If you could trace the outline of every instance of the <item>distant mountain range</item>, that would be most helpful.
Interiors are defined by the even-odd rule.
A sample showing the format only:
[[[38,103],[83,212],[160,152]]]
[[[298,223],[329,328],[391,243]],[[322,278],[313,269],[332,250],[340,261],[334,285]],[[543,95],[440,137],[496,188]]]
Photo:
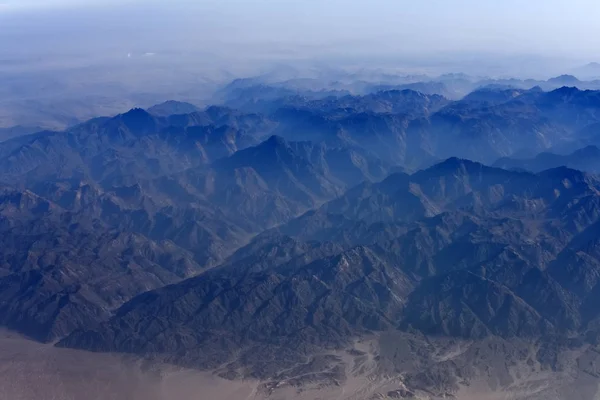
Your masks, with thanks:
[[[312,99],[321,99],[328,96],[341,97],[349,95],[362,96],[389,90],[412,90],[429,95],[437,94],[451,100],[459,100],[473,91],[490,87],[501,87],[528,90],[537,86],[548,92],[564,86],[575,86],[582,90],[600,90],[600,70],[595,62],[569,71],[569,75],[563,75],[548,79],[528,79],[483,77],[457,73],[432,76],[420,74],[402,75],[376,70],[345,71],[341,69],[302,71],[284,67],[279,70],[253,77],[232,80],[231,74],[220,74],[212,80],[201,81],[191,85],[184,80],[173,86],[156,87],[152,84],[135,89],[137,82],[125,82],[121,85],[92,83],[86,78],[82,84],[68,84],[65,77],[58,77],[56,82],[45,82],[46,76],[32,76],[16,86],[8,79],[0,109],[0,129],[14,129],[19,126],[34,127],[39,126],[43,130],[61,130],[85,121],[99,115],[112,115],[135,106],[146,107],[170,95],[178,98],[181,102],[168,102],[148,111],[158,116],[177,114],[187,114],[197,110],[197,106],[212,104],[223,104],[233,108],[264,112],[269,103],[285,97],[297,96]],[[54,92],[39,96],[51,86]],[[73,81],[78,81],[82,76],[72,76]],[[86,86],[84,93],[79,92]],[[182,107],[177,110],[177,103]]]
[[[364,71],[336,77],[327,76],[296,79],[275,78],[264,76],[234,80],[217,91],[213,99],[215,103],[225,102],[238,107],[254,105],[258,106],[265,101],[284,97],[301,96],[314,99],[330,96],[365,95],[388,90],[412,90],[429,95],[437,94],[453,100],[458,100],[472,92],[484,88],[511,88],[525,90],[539,87],[546,91],[551,91],[564,86],[575,86],[582,90],[600,90],[600,69],[596,68],[597,63],[591,63],[573,71],[574,74],[565,74],[545,80],[535,79],[501,78],[477,77],[459,73],[438,76],[416,75],[406,75],[406,76]]]
[[[485,88],[471,93],[462,100],[453,102],[437,95],[426,95],[409,90],[379,92],[373,95],[332,97],[316,100],[297,97],[285,97],[268,103],[254,102],[250,109],[258,112],[256,104],[261,104],[260,110],[278,125],[276,132],[281,136],[295,140],[300,137],[319,142],[345,146],[356,146],[364,148],[390,163],[413,169],[422,167],[424,162],[458,156],[490,163],[501,157],[526,152],[535,154],[546,149],[566,146],[578,139],[579,132],[598,123],[599,92],[564,87],[550,92],[545,92],[538,87],[529,90],[498,88]]]
[[[584,171],[596,173],[600,173],[600,150],[597,146],[591,145],[567,155],[561,155],[548,152],[541,153],[535,157],[530,159],[502,158],[493,165],[506,169],[519,169],[538,172],[548,169],[555,168],[563,166]]]

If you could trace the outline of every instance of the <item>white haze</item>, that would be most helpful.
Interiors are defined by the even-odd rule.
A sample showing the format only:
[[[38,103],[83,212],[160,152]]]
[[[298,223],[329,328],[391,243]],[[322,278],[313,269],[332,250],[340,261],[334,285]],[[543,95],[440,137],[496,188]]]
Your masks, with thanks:
[[[147,1],[125,0],[4,0],[0,9],[0,40],[7,53],[31,56],[37,53],[107,55],[127,54],[132,51],[145,52],[175,51],[188,52],[210,52],[224,58],[260,57],[338,59],[369,57],[384,60],[409,59],[458,60],[466,55],[510,58],[527,56],[554,61],[574,62],[591,61],[597,49],[596,40],[600,33],[595,17],[600,13],[600,3],[594,0],[487,0],[369,0],[153,0]]]

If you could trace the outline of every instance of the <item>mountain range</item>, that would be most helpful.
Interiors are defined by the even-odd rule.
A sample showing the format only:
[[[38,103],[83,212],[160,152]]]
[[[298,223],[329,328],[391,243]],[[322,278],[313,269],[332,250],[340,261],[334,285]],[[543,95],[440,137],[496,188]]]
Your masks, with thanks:
[[[539,378],[546,386],[517,398],[542,398],[587,376],[595,376],[595,356],[600,336],[600,313],[595,306],[600,299],[600,179],[596,129],[600,121],[600,92],[567,87],[554,89],[487,86],[454,101],[441,95],[393,88],[361,95],[324,90],[305,95],[279,87],[255,88],[254,83],[240,82],[221,93],[227,104],[201,109],[192,104],[170,101],[145,110],[137,108],[116,116],[96,118],[61,131],[40,131],[0,142],[0,325],[37,341],[97,352],[116,352],[213,372],[227,379],[258,379],[264,396],[277,396],[283,388],[344,386],[360,375],[374,382],[366,398],[446,398],[483,385],[486,391],[511,390]],[[561,77],[548,83],[562,84],[571,78]]]

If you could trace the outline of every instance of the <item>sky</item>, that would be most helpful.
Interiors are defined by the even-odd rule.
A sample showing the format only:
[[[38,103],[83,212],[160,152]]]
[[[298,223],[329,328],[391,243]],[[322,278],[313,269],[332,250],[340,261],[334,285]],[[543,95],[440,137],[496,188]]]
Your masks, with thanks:
[[[152,10],[165,16],[160,26],[157,21],[131,20],[130,24],[157,24],[155,28],[191,31],[195,27],[198,33],[216,35],[215,39],[227,41],[267,41],[303,44],[332,44],[356,41],[362,43],[377,44],[376,49],[397,49],[410,51],[467,50],[488,50],[500,52],[531,52],[582,55],[596,51],[596,39],[600,34],[600,28],[596,20],[600,12],[600,2],[595,0],[337,0],[147,0],[0,0],[0,11],[5,17],[18,18],[15,13],[47,14],[50,19],[56,13],[76,15],[96,11],[98,20],[110,15],[110,11],[137,12],[143,18],[148,18],[147,11]]]
[[[574,63],[598,61],[597,39],[600,35],[600,27],[596,20],[600,12],[600,1],[594,0],[304,0],[0,0],[0,45],[4,46],[6,54],[17,54],[24,57],[33,54],[116,54],[174,52],[203,52],[220,57],[241,60],[259,57],[323,58],[388,59],[432,59],[476,57],[538,57],[572,59]]]
[[[309,44],[330,43],[354,44],[377,51],[396,50],[414,52],[424,52],[444,50],[489,50],[490,44],[495,44],[499,51],[529,51],[536,47],[550,50],[558,46],[566,47],[581,42],[582,51],[596,48],[598,32],[596,17],[600,14],[600,2],[593,0],[566,1],[554,0],[484,0],[266,0],[218,0],[206,2],[206,11],[213,10],[231,25],[238,25],[243,31],[254,30],[257,39],[271,40],[281,35],[281,40],[304,42]],[[585,41],[587,27],[591,36]]]

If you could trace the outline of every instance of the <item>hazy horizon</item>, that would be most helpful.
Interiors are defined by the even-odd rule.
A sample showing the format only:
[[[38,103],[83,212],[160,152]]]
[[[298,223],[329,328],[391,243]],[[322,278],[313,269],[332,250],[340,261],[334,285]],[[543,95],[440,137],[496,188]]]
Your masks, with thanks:
[[[0,3],[0,41],[5,49],[4,58],[25,58],[42,54],[49,56],[124,57],[131,53],[201,53],[225,60],[253,59],[344,61],[359,62],[368,57],[372,63],[423,66],[450,61],[454,70],[463,62],[467,68],[479,58],[486,58],[491,66],[506,60],[507,64],[525,60],[524,64],[536,63],[564,68],[595,61],[595,38],[600,33],[594,22],[595,10],[600,11],[600,4],[589,0],[564,1],[560,0],[520,2],[481,2],[473,0],[444,1],[432,0],[416,3],[388,0],[376,0],[368,2],[333,0],[326,1],[308,0],[259,0],[251,2],[239,0],[164,1],[62,0],[5,0]],[[539,69],[523,65],[522,72],[524,78]],[[506,68],[506,74],[519,74],[519,65],[511,71]],[[482,65],[480,73],[484,73],[488,66]]]
[[[405,1],[377,0],[370,2],[331,0],[254,0],[147,1],[133,0],[0,0],[0,127],[31,123],[27,110],[40,110],[44,127],[63,127],[75,122],[71,117],[75,114],[79,120],[122,112],[133,106],[147,107],[169,99],[183,100],[205,105],[213,101],[215,91],[235,79],[259,76],[282,80],[307,78],[318,79],[322,85],[359,74],[361,79],[390,83],[402,76],[435,77],[449,73],[465,73],[477,78],[530,78],[544,80],[563,74],[574,74],[584,79],[600,78],[598,68],[582,69],[588,63],[596,61],[593,40],[598,29],[592,22],[596,5],[590,1],[533,1],[524,5],[513,1],[481,4],[473,0],[442,1],[430,0],[414,4]],[[45,114],[53,120],[68,109],[66,122],[47,122]]]

